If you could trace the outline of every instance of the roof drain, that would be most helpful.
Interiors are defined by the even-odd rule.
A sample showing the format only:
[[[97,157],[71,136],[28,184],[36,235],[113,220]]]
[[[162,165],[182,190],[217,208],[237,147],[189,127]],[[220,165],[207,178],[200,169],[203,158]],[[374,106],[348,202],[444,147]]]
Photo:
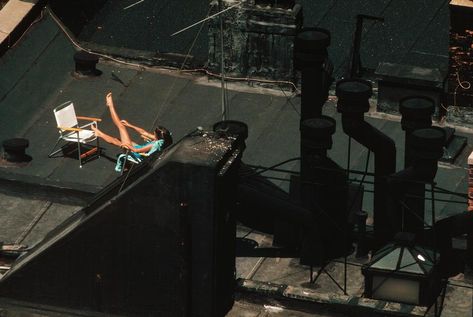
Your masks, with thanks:
[[[319,28],[303,28],[296,36],[294,44],[294,62],[295,68],[301,71],[301,122],[311,118],[320,117],[322,113],[322,108],[328,97],[328,91],[333,80],[332,76],[333,66],[328,57],[327,47],[330,45],[330,31]]]
[[[23,167],[27,165],[32,159],[32,157],[26,154],[26,149],[29,145],[28,139],[20,138],[13,138],[11,139],[7,139],[2,142],[3,148],[3,152],[0,158],[0,166],[7,167]]]
[[[445,141],[445,132],[442,128],[436,127],[421,129],[417,129],[410,134],[408,148],[411,162],[409,167],[399,172],[392,175],[389,180],[392,204],[395,208],[392,221],[393,225],[389,233],[393,235],[398,232],[402,231],[414,233],[419,238],[423,238],[424,228],[424,211],[425,183],[432,183],[437,172],[438,159],[442,158]]]
[[[101,75],[103,73],[99,70],[95,68],[99,60],[98,56],[82,50],[75,53],[74,56],[75,67],[75,71],[73,75],[78,78],[96,77]]]
[[[376,244],[383,245],[390,240],[390,236],[386,234],[391,226],[389,216],[389,210],[387,182],[387,176],[395,173],[396,163],[396,148],[393,140],[364,120],[364,113],[369,110],[369,99],[372,94],[372,87],[370,83],[366,81],[358,79],[348,79],[337,82],[336,93],[338,100],[337,109],[342,115],[342,125],[345,133],[374,153],[375,160],[374,193],[374,232]]]

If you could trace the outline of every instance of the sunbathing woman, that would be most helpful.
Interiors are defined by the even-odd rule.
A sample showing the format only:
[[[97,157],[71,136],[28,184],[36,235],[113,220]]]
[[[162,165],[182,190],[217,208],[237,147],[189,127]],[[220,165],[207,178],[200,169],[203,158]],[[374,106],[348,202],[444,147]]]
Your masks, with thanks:
[[[119,130],[120,136],[120,140],[105,133],[96,128],[92,128],[98,137],[111,144],[130,150],[130,153],[136,161],[142,161],[143,156],[147,156],[155,152],[163,149],[172,144],[172,137],[170,132],[166,128],[159,126],[151,133],[141,128],[131,124],[125,120],[120,119],[115,109],[111,91],[106,96],[106,104],[109,109],[112,120]],[[133,142],[128,134],[127,127],[132,129],[139,133],[146,143],[140,145]]]

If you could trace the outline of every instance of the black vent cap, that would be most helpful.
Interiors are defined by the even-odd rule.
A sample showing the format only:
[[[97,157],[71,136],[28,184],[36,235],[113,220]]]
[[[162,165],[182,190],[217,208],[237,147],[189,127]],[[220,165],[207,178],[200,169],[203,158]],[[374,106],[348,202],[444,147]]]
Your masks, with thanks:
[[[304,28],[296,35],[295,42],[295,48],[296,52],[307,53],[317,52],[325,49],[330,45],[331,39],[330,31],[320,28],[311,27],[309,28]]]
[[[370,106],[369,103],[369,99],[372,95],[372,86],[370,82],[364,80],[358,79],[345,79],[337,82],[336,89],[336,94],[338,98],[337,109],[340,112],[344,113],[353,112],[353,113],[360,112],[367,112]]]
[[[427,117],[430,118],[433,114],[435,110],[435,105],[434,101],[430,98],[422,96],[412,96],[401,99],[400,106],[399,110],[401,114],[407,118],[411,118],[415,119],[418,118],[423,118]]]

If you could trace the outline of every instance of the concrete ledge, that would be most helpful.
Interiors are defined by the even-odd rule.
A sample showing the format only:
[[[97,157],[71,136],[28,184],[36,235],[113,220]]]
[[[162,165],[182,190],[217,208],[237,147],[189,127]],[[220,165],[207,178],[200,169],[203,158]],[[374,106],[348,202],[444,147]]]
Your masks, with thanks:
[[[469,7],[473,8],[473,2],[470,0],[452,0],[450,3],[450,5],[462,6]]]
[[[18,0],[10,0],[0,12],[0,32],[4,34],[10,34],[23,19],[31,10],[37,2],[37,0],[26,1]]]
[[[0,11],[0,57],[19,39],[36,17],[46,0],[9,0],[5,6]]]
[[[428,308],[424,307],[390,302],[334,293],[325,293],[315,290],[306,288],[243,279],[238,279],[237,284],[237,291],[244,292],[254,293],[262,296],[285,300],[299,301],[300,303],[321,305],[326,309],[353,314],[357,316],[425,316]]]
[[[101,190],[102,188],[74,183],[59,183],[51,181],[34,176],[15,174],[10,173],[0,168],[0,192],[5,194],[29,196],[41,198],[60,203],[84,206],[93,198],[95,194]]]

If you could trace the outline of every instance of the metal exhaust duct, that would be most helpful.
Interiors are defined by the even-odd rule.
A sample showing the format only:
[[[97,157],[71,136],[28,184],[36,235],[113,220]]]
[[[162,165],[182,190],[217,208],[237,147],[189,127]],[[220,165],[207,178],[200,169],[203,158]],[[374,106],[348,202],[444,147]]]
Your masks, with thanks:
[[[402,116],[401,121],[402,128],[405,132],[405,144],[404,167],[406,168],[411,167],[415,159],[411,152],[412,147],[412,134],[416,129],[430,128],[432,125],[432,116],[435,110],[435,104],[432,99],[424,96],[410,96],[400,100],[399,110]],[[413,210],[417,210],[419,215],[425,208],[425,203],[424,199],[425,195],[425,186],[423,183],[415,182],[411,182],[405,185],[409,187],[409,191],[419,197],[418,199],[409,199],[408,206]],[[418,231],[416,228],[410,228],[413,230]]]
[[[240,169],[239,182],[237,196],[238,202],[235,209],[235,216],[238,221],[251,228],[259,231],[271,234],[275,233],[275,238],[278,242],[273,244],[280,246],[289,246],[286,237],[281,237],[279,232],[275,228],[275,221],[281,221],[287,226],[296,226],[298,231],[304,226],[314,222],[314,218],[312,213],[298,204],[292,202],[289,195],[284,191],[267,179],[260,175],[253,169],[242,163]],[[301,240],[297,236],[298,232],[290,232],[295,243],[299,244]]]
[[[321,264],[327,260],[342,256],[346,253],[349,247],[349,236],[347,218],[347,205],[348,189],[345,171],[327,156],[327,150],[332,147],[332,136],[336,128],[335,120],[326,116],[304,120],[301,124],[301,203],[307,209],[312,211],[315,216],[323,249],[314,250],[312,245],[317,246],[316,242],[311,240],[307,235],[301,251],[301,264]]]
[[[328,91],[333,80],[332,76],[333,66],[328,57],[327,47],[330,45],[330,31],[319,28],[303,28],[296,36],[294,46],[294,65],[296,69],[301,71],[301,122],[311,118],[320,117],[322,113],[322,108],[328,97]]]
[[[410,152],[411,147],[410,142],[412,132],[418,129],[428,128],[432,126],[432,116],[435,110],[435,102],[430,98],[422,96],[410,96],[400,100],[400,108],[399,110],[402,116],[401,121],[402,128],[405,132],[405,147],[404,168],[411,166],[413,158]]]
[[[437,165],[439,160],[443,154],[443,147],[445,143],[445,132],[442,128],[436,127],[430,127],[432,128],[418,129],[412,132],[409,138],[409,152],[412,160],[411,166],[391,176],[389,181],[391,190],[392,205],[396,207],[392,226],[390,233],[394,234],[399,231],[411,232],[422,238],[424,227],[424,209],[425,183],[433,182],[438,169]]]
[[[239,163],[239,178],[237,194],[237,203],[234,208],[235,216],[240,222],[249,227],[256,230],[272,234],[274,231],[274,225],[275,219],[284,219],[284,222],[294,224],[300,227],[314,222],[314,218],[311,212],[290,201],[289,195],[273,183],[257,173],[255,170],[243,163]],[[235,137],[238,144],[242,152],[246,147],[246,140],[248,136],[248,126],[244,122],[232,120],[219,121],[213,125],[213,131],[220,137]],[[240,161],[240,155],[237,160]]]
[[[453,249],[452,239],[463,234],[468,234],[471,236],[473,233],[473,212],[467,211],[460,214],[445,218],[436,222],[434,227],[435,237],[435,243],[440,252],[440,269],[444,277],[448,277],[453,276],[463,271],[464,265],[463,261]],[[471,247],[467,249],[466,260],[466,264],[473,268],[473,259]]]
[[[348,79],[337,82],[336,93],[338,100],[337,109],[342,115],[342,124],[344,132],[351,137],[374,153],[375,159],[374,194],[374,233],[376,241],[382,245],[391,238],[385,234],[391,226],[388,211],[390,207],[388,201],[389,193],[387,187],[387,177],[395,172],[396,164],[396,148],[393,140],[364,120],[364,113],[369,110],[369,99],[372,94],[372,87],[370,83],[366,81],[358,79]]]

